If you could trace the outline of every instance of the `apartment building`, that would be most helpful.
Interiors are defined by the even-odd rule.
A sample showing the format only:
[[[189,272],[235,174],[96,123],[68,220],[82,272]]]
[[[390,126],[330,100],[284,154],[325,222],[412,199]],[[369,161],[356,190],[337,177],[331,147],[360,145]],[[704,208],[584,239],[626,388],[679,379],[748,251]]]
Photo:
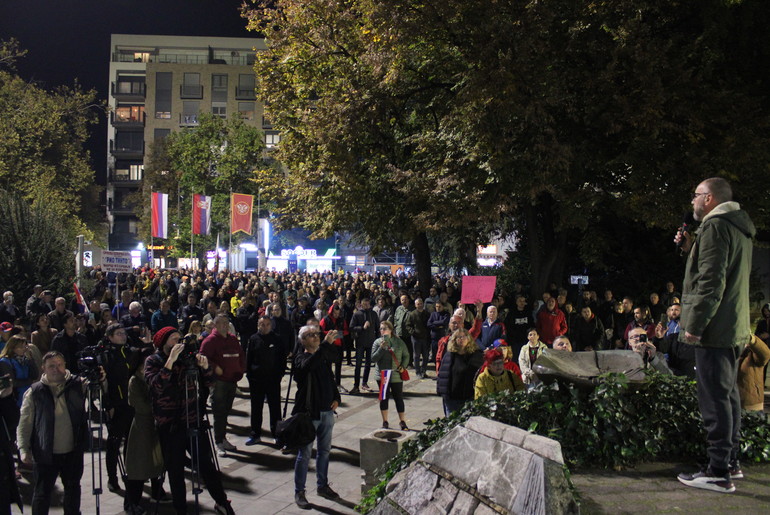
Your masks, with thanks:
[[[252,66],[256,52],[266,48],[262,38],[240,38],[112,34],[110,47],[109,88],[110,121],[108,125],[107,202],[107,216],[109,223],[109,246],[111,250],[136,250],[139,245],[137,206],[131,205],[130,196],[141,188],[146,155],[153,141],[163,138],[172,132],[196,126],[201,112],[224,117],[237,113],[250,123],[263,129],[268,147],[275,145],[280,136],[264,118],[263,107],[255,97],[255,77]]]

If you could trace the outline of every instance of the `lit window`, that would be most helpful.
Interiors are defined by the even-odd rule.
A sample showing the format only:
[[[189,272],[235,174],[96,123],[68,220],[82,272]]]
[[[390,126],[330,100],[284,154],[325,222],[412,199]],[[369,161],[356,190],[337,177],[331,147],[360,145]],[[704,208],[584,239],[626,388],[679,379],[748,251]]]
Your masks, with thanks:
[[[240,117],[245,120],[253,120],[255,113],[255,102],[238,102],[238,108]]]
[[[277,145],[280,141],[280,133],[276,131],[266,131],[265,134],[265,141],[267,148],[271,148]]]

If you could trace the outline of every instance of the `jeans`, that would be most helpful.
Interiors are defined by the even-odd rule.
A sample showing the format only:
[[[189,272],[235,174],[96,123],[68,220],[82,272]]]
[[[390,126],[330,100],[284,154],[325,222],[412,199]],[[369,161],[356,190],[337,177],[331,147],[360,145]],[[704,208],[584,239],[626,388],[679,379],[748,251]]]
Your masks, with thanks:
[[[80,514],[81,490],[80,482],[84,468],[83,461],[84,457],[82,452],[75,451],[65,454],[54,454],[52,464],[34,464],[34,491],[32,503],[32,515],[48,515],[52,493],[57,476],[61,475],[62,483],[64,489],[63,508],[64,515],[76,515]]]
[[[356,340],[356,361],[354,373],[354,387],[368,383],[371,365],[371,346],[373,342],[365,343],[365,341],[360,340]],[[363,362],[363,382],[360,382],[361,376],[362,360]]]
[[[317,443],[316,469],[317,481],[317,487],[322,487],[328,485],[328,475],[329,459],[333,429],[335,422],[335,414],[330,410],[320,412],[320,419],[312,421],[316,429]],[[294,483],[295,481],[295,492],[304,491],[310,458],[312,453],[313,441],[306,446],[299,449],[295,464]]]
[[[698,402],[707,434],[709,464],[714,469],[727,470],[730,460],[736,459],[740,440],[741,408],[737,380],[739,347],[721,348],[695,347],[696,371]]]
[[[213,416],[214,439],[216,443],[221,443],[226,434],[227,417],[232,408],[237,388],[237,384],[223,381],[216,381],[213,387],[211,399],[211,409]]]
[[[250,417],[251,433],[258,436],[260,435],[263,421],[263,409],[265,398],[267,400],[270,416],[270,427],[271,435],[275,436],[276,425],[281,418],[280,401],[280,378],[275,379],[248,380],[249,384],[250,402]]]
[[[466,401],[452,399],[447,396],[443,396],[443,405],[444,409],[445,417],[449,417],[451,413],[458,410],[462,408],[466,402]]]
[[[412,342],[414,363],[414,367],[417,374],[424,374],[426,371],[429,359],[430,346],[428,341],[423,339],[419,339],[414,336],[411,338]]]

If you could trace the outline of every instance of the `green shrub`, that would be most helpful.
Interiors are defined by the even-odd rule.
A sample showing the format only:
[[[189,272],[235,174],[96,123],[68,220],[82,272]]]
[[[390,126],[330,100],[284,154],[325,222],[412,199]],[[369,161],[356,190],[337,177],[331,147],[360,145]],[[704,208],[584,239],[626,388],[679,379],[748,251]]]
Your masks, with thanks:
[[[404,445],[401,452],[386,464],[381,482],[364,497],[357,509],[363,513],[370,511],[384,497],[386,484],[397,472],[406,468],[422,455],[424,451],[454,427],[472,416],[482,416],[524,429],[559,441],[567,465],[574,467],[588,466],[621,469],[646,461],[679,459],[688,460],[704,457],[706,451],[705,434],[697,402],[695,383],[680,377],[650,374],[644,384],[629,384],[623,374],[607,374],[599,386],[589,393],[563,387],[557,390],[549,388],[528,392],[506,392],[470,402],[450,417],[428,421],[426,429]],[[744,412],[742,423],[741,460],[751,462],[770,461],[770,425],[765,414]]]

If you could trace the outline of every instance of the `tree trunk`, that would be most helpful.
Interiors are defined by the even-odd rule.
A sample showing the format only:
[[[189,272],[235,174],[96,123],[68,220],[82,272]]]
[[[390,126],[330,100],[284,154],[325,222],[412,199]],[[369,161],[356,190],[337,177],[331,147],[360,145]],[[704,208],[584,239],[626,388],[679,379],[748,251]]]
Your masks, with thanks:
[[[427,236],[425,232],[420,232],[412,239],[411,248],[414,257],[417,274],[419,289],[423,299],[427,298],[432,281],[431,270],[431,255]]]
[[[562,279],[561,275],[564,267],[564,255],[566,247],[566,233],[556,233],[552,206],[553,200],[549,194],[542,194],[535,203],[527,204],[524,209],[526,224],[526,233],[529,245],[532,274],[531,294],[533,300],[538,299],[545,290],[550,282],[561,283]]]

